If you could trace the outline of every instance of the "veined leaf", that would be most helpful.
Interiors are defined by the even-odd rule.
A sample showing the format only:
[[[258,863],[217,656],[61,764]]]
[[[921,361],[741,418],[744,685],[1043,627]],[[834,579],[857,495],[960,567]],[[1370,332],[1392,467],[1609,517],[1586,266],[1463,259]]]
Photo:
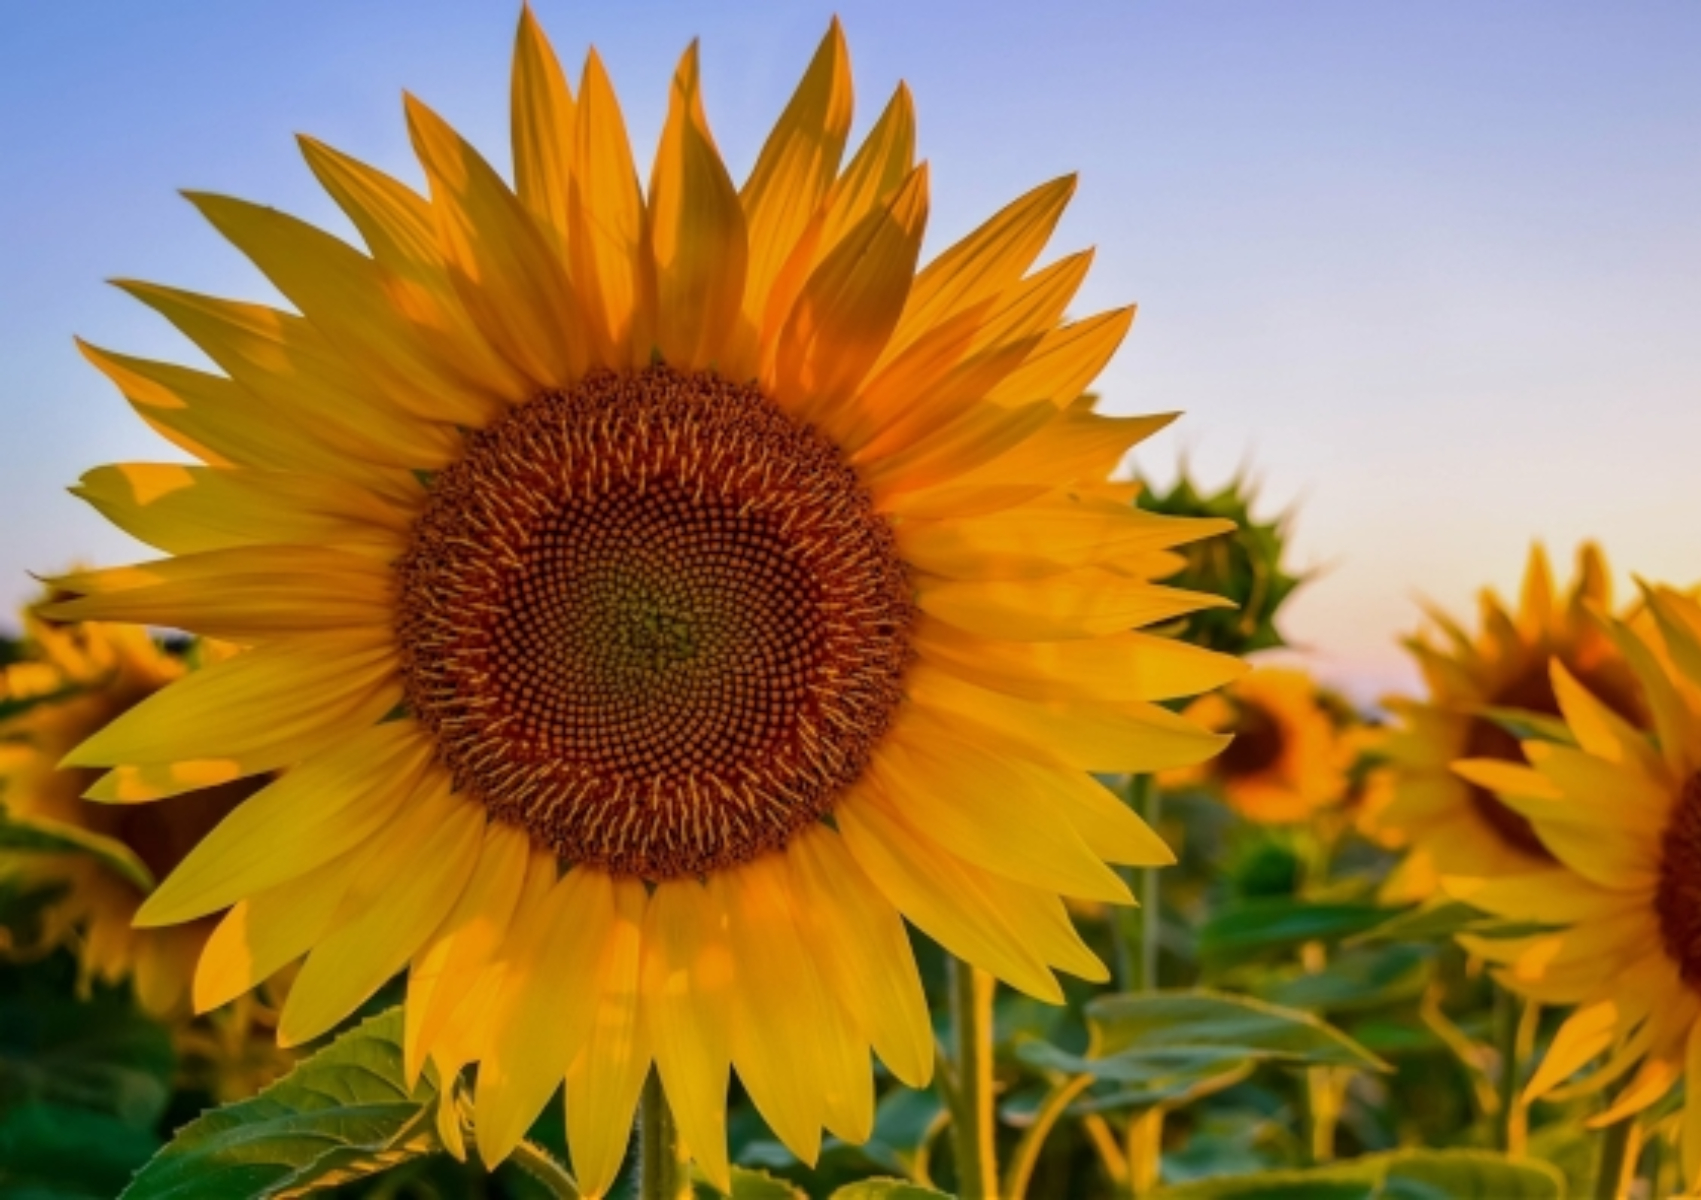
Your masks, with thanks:
[[[951,1200],[948,1194],[904,1180],[876,1178],[859,1181],[842,1187],[831,1193],[830,1200]]]
[[[1096,998],[1084,1010],[1096,1038],[1097,1058],[1168,1051],[1227,1051],[1250,1057],[1313,1065],[1351,1066],[1384,1071],[1387,1065],[1329,1024],[1308,1013],[1269,1004],[1243,996],[1195,989],[1135,995],[1113,995]]]
[[[37,817],[25,818],[0,813],[0,853],[27,854],[72,854],[92,857],[145,893],[152,891],[156,883],[150,870],[132,850],[119,841],[84,828]]]
[[[369,1020],[308,1059],[257,1096],[213,1111],[184,1127],[170,1145],[146,1165],[123,1195],[124,1200],[189,1200],[193,1197],[224,1195],[281,1199],[379,1172],[406,1161],[444,1150],[436,1131],[437,1082],[431,1070],[410,1090],[403,1078],[401,1010],[397,1007]]]
[[[806,1194],[787,1181],[759,1170],[734,1166],[731,1170],[732,1189],[729,1200],[807,1200]],[[695,1170],[693,1176],[693,1191],[703,1200],[722,1200],[723,1195]]]
[[[1444,1151],[1403,1151],[1374,1155],[1317,1168],[1214,1178],[1157,1190],[1152,1200],[1443,1200],[1563,1200],[1564,1178],[1549,1164],[1528,1158],[1514,1159],[1479,1151],[1448,1150]]]
[[[1312,903],[1284,897],[1247,900],[1210,918],[1199,931],[1199,955],[1209,965],[1221,966],[1239,963],[1257,957],[1282,954],[1310,941],[1334,942],[1363,932],[1387,920],[1392,910],[1372,903]]]
[[[1289,1007],[1328,1012],[1352,1011],[1378,1007],[1413,998],[1421,992],[1429,977],[1429,964],[1435,952],[1429,946],[1397,945],[1342,950],[1319,971],[1294,974],[1274,980],[1256,989],[1261,998]]]

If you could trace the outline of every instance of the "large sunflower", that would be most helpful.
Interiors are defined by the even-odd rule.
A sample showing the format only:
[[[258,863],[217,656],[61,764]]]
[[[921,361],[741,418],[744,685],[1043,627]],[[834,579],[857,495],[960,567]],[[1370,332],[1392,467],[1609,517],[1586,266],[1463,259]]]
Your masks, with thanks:
[[[162,929],[135,929],[131,924],[151,882],[167,873],[254,788],[244,781],[186,793],[147,807],[116,808],[82,798],[97,774],[81,768],[59,769],[59,759],[103,726],[184,673],[183,660],[164,651],[141,630],[96,624],[60,625],[26,614],[26,658],[0,670],[0,704],[14,714],[0,721],[0,807],[9,819],[85,848],[87,852],[50,854],[32,851],[0,854],[0,874],[27,889],[52,889],[55,899],[43,910],[43,944],[71,943],[77,949],[84,979],[115,983],[130,979],[141,1006],[158,1017],[186,1012],[190,978],[212,923],[196,922]]]
[[[1314,679],[1302,671],[1289,668],[1262,668],[1247,674],[1223,690],[1200,698],[1186,708],[1184,715],[1210,729],[1233,735],[1232,744],[1208,764],[1164,773],[1159,781],[1169,788],[1204,783],[1217,787],[1231,806],[1253,821],[1277,824],[1304,821],[1320,809],[1340,802],[1346,793],[1353,750]]]
[[[1438,874],[1499,876],[1550,867],[1554,858],[1518,811],[1499,802],[1492,792],[1453,774],[1451,764],[1462,757],[1521,761],[1517,739],[1489,714],[1494,710],[1515,710],[1551,719],[1560,713],[1547,665],[1554,657],[1620,716],[1639,724],[1645,719],[1630,670],[1589,609],[1611,607],[1611,579],[1599,549],[1587,543],[1579,549],[1575,581],[1559,595],[1542,547],[1532,547],[1516,611],[1510,611],[1492,590],[1481,596],[1481,627],[1475,637],[1442,613],[1430,613],[1435,630],[1409,638],[1407,645],[1422,670],[1429,694],[1423,701],[1398,698],[1386,702],[1396,720],[1378,746],[1388,763],[1387,802],[1376,816],[1379,832],[1411,848],[1390,888],[1391,899],[1420,899],[1433,892]]]
[[[1653,627],[1645,638],[1622,623],[1612,626],[1612,637],[1632,666],[1653,724],[1653,738],[1623,720],[1613,704],[1590,692],[1558,658],[1551,679],[1574,743],[1525,741],[1526,767],[1491,758],[1458,763],[1460,774],[1524,817],[1550,856],[1543,867],[1513,878],[1446,878],[1446,887],[1486,911],[1518,921],[1560,926],[1557,932],[1510,939],[1466,938],[1467,947],[1492,963],[1503,983],[1543,1003],[1580,1006],[1560,1029],[1528,1089],[1532,1097],[1547,1094],[1603,1055],[1607,1056],[1571,1093],[1595,1092],[1636,1071],[1594,1123],[1609,1124],[1657,1102],[1680,1078],[1689,1077],[1682,1127],[1683,1161],[1692,1186],[1701,1172],[1701,920],[1701,605],[1668,589],[1649,593]]]
[[[1090,255],[1032,269],[1074,186],[1067,177],[1034,189],[915,273],[927,206],[927,167],[914,164],[911,101],[902,87],[841,171],[852,107],[846,50],[835,23],[741,188],[730,180],[704,118],[695,46],[681,61],[647,191],[640,188],[616,98],[593,51],[575,97],[529,13],[520,21],[513,90],[514,189],[422,102],[406,106],[429,197],[307,138],[308,163],[362,234],[367,254],[272,209],[205,194],[190,198],[279,288],[301,315],[139,283],[122,285],[168,318],[226,372],[223,376],[87,349],[150,423],[207,466],[112,466],[87,475],[82,491],[118,524],[176,558],[56,581],[80,597],[55,611],[190,628],[251,647],[235,660],[182,681],[77,749],[73,763],[119,767],[109,797],[144,803],[176,789],[176,772],[284,773],[209,836],[141,912],[148,926],[198,919],[228,907],[195,978],[198,1004],[216,1004],[305,953],[279,1027],[290,1044],[319,1035],[407,964],[407,1069],[478,1062],[475,1129],[486,1161],[501,1162],[564,1078],[571,1150],[582,1188],[601,1194],[618,1172],[639,1090],[654,1063],[691,1152],[725,1186],[724,1106],[730,1064],[778,1136],[812,1162],[823,1127],[860,1141],[871,1124],[870,1046],[904,1082],[928,1078],[934,1043],[902,918],[1031,995],[1059,999],[1053,968],[1102,979],[1058,896],[1129,899],[1110,863],[1163,864],[1170,851],[1087,772],[1148,771],[1203,759],[1224,741],[1153,703],[1219,685],[1236,662],[1132,629],[1214,602],[1148,582],[1174,562],[1166,549],[1223,527],[1140,512],[1108,477],[1130,446],[1170,419],[1097,416],[1082,392],[1127,331],[1131,309],[1060,324]]]

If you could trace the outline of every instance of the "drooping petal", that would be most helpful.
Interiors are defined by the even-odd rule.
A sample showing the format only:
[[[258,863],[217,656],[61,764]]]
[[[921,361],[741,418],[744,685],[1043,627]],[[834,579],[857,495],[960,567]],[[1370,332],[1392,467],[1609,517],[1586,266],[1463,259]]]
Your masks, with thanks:
[[[351,868],[361,853],[353,850],[300,875],[256,892],[231,908],[208,938],[193,980],[194,1009],[199,1013],[215,1009],[246,993],[307,952],[328,929],[349,882]]]
[[[279,1045],[298,1045],[321,1035],[350,1013],[402,967],[458,900],[479,857],[485,822],[483,805],[451,794],[449,777],[443,775],[414,799],[384,833],[352,878],[329,935],[317,944],[291,986],[278,1026]]]
[[[430,743],[408,720],[379,725],[348,738],[339,746],[296,767],[246,800],[197,845],[147,900],[134,918],[139,926],[174,924],[203,916],[304,873],[358,847],[386,825],[396,811],[417,797],[429,761]]]
[[[529,834],[504,822],[488,822],[474,869],[440,927],[433,932],[416,955],[409,971],[405,1011],[404,1064],[410,1084],[416,1079],[430,1048],[476,976],[494,957],[514,920],[528,866]]]
[[[731,1192],[725,1122],[730,1061],[729,994],[737,982],[721,911],[712,907],[705,888],[694,879],[661,881],[651,897],[642,938],[644,961],[642,976],[644,1012],[649,1043],[680,1133],[707,1176],[723,1191]]]
[[[809,928],[805,938],[831,991],[841,998],[891,1072],[910,1087],[926,1087],[933,1069],[934,1045],[926,1001],[901,916],[856,864],[837,834],[820,825],[802,831],[786,849],[799,915]]]
[[[1062,991],[1037,952],[1009,926],[1007,915],[978,885],[981,880],[952,855],[941,851],[885,806],[868,802],[866,794],[850,795],[834,812],[841,833],[855,860],[903,915],[952,953],[986,969],[1013,986],[1039,999],[1060,1004]]]
[[[565,1076],[569,1065],[582,1046],[600,1002],[592,985],[617,920],[614,882],[606,873],[581,866],[564,876],[524,924],[516,927],[513,945],[502,950],[505,966],[499,993],[481,1024],[489,1033],[481,1062],[475,1098],[477,1138],[481,1156],[492,1166],[506,1159]]]
[[[614,918],[600,951],[596,974],[580,984],[592,992],[593,1006],[589,1031],[565,1072],[567,1135],[577,1182],[587,1197],[603,1196],[618,1177],[632,1133],[634,1109],[652,1061],[640,1000],[642,942],[647,896],[642,881],[625,877],[614,881]]]

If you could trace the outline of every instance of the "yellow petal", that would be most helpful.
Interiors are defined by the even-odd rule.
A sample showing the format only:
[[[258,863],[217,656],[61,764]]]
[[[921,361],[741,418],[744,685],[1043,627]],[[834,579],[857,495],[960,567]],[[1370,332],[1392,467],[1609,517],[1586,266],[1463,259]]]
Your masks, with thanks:
[[[769,1127],[800,1160],[812,1165],[819,1152],[820,1128],[826,1109],[818,1038],[830,1016],[825,1009],[831,998],[825,995],[801,942],[777,856],[770,855],[743,866],[713,874],[708,878],[708,892],[724,915],[737,984],[730,990],[732,1058],[743,1084]]]
[[[854,227],[810,276],[778,337],[768,391],[802,420],[819,420],[845,403],[883,349],[909,291],[927,215],[927,169],[918,168],[888,204]]]
[[[83,798],[102,803],[126,804],[150,802],[234,781],[244,776],[239,763],[211,760],[198,762],[178,762],[135,767],[123,766],[109,771],[83,792]]]
[[[833,184],[848,135],[852,114],[852,88],[848,50],[836,16],[764,146],[739,195],[749,231],[750,252],[742,307],[751,344],[742,348],[745,367],[735,378],[755,373],[754,335],[762,328],[771,288]]]
[[[477,1139],[481,1155],[491,1167],[506,1159],[561,1081],[589,1031],[600,999],[586,981],[593,981],[617,919],[613,879],[604,872],[579,866],[560,880],[502,954],[505,964],[500,991],[485,1022],[489,1038],[480,1066],[475,1098]]]
[[[520,828],[492,820],[485,828],[475,867],[440,928],[430,935],[409,969],[405,1010],[404,1063],[410,1085],[416,1080],[430,1049],[477,975],[493,958],[511,926],[527,872],[530,837]]]
[[[847,231],[885,204],[912,172],[914,163],[914,109],[906,86],[901,83],[878,120],[803,232],[769,287],[760,327],[763,350],[769,353],[806,279],[826,255],[832,252]]]
[[[869,767],[868,776],[877,786],[870,793],[868,804],[885,804],[963,858],[1009,878],[1066,894],[1121,903],[1133,902],[1125,883],[1098,858],[1068,823],[1058,821],[1029,789],[1029,775],[997,752],[988,753],[943,732],[941,727],[931,723],[902,726],[885,740]]]
[[[694,878],[659,882],[650,901],[642,941],[644,950],[643,999],[649,1043],[681,1136],[710,1180],[725,1193],[731,1190],[725,1123],[730,1056],[728,996],[736,982],[726,932],[706,890]]]
[[[306,136],[297,135],[304,155],[316,177],[355,225],[373,258],[406,284],[392,289],[391,300],[414,321],[430,329],[456,371],[481,390],[516,401],[525,397],[531,386],[524,375],[504,361],[476,328],[455,291],[439,243],[431,204],[411,189],[379,171]]]
[[[306,953],[327,929],[348,884],[350,869],[360,853],[352,851],[299,876],[261,890],[232,907],[209,937],[198,964],[192,985],[195,1011],[206,1012],[223,1005],[257,986],[283,967]]]
[[[1097,639],[1056,642],[1014,642],[973,637],[925,616],[916,628],[914,643],[918,656],[980,686],[1033,700],[1159,701],[1205,692],[1243,676],[1247,668],[1240,659],[1206,650],[1172,638],[1137,632],[1124,632]]]
[[[536,224],[553,238],[559,254],[569,242],[568,199],[570,184],[571,137],[574,126],[574,102],[559,62],[528,4],[523,6],[514,47],[511,94],[511,133],[516,192]]]
[[[270,543],[339,547],[388,559],[400,552],[407,531],[409,514],[358,486],[333,478],[283,472],[183,466],[179,464],[130,463],[103,467],[87,472],[70,492],[84,499],[120,528],[148,544],[170,553],[188,554],[243,545]]]
[[[1017,409],[983,405],[971,408],[966,415],[909,448],[878,458],[859,462],[864,478],[883,512],[895,508],[902,493],[918,491],[973,478],[978,469],[1009,454],[1054,423],[1055,411],[1047,404],[1034,403]],[[1054,477],[1048,486],[1062,481]]]
[[[229,379],[174,365],[121,355],[78,341],[79,349],[89,361],[109,377],[144,420],[169,441],[210,465],[234,464],[311,473],[354,481],[390,497],[418,498],[421,492],[414,477],[404,471],[380,467],[345,454],[312,435],[308,428],[271,409]]]
[[[303,318],[262,306],[230,301],[143,282],[119,280],[115,284],[164,316],[246,391],[287,420],[303,423],[312,435],[342,453],[375,465],[435,470],[458,456],[461,437],[451,424],[424,420],[397,408],[350,365],[320,333]]]
[[[357,637],[319,638],[264,647],[197,671],[132,707],[66,756],[62,766],[142,765],[210,761],[230,762],[240,777],[289,765],[312,751],[376,721],[402,700],[394,653],[387,634],[381,641]]]
[[[587,1198],[605,1195],[619,1174],[632,1133],[634,1108],[650,1067],[651,1055],[640,1006],[641,938],[647,901],[644,884],[636,879],[624,878],[614,881],[614,918],[600,951],[596,974],[587,981],[594,1003],[589,1031],[565,1073],[567,1134],[576,1181]]]
[[[1617,1031],[1619,1012],[1617,1005],[1608,999],[1579,1009],[1564,1022],[1556,1033],[1535,1073],[1527,1085],[1523,1095],[1526,1103],[1539,1099],[1597,1057],[1609,1047]]]
[[[575,124],[574,165],[569,194],[569,254],[573,277],[583,299],[588,329],[597,340],[599,359],[614,370],[647,364],[653,340],[654,273],[644,243],[644,203],[619,102],[594,48],[585,63]]]
[[[884,804],[872,803],[866,792],[847,797],[834,812],[846,845],[862,869],[905,917],[953,954],[981,966],[1031,996],[1054,1003],[1061,1002],[1062,992],[1040,955],[1013,931],[1005,914],[983,887],[985,873],[972,871],[962,861],[942,851]]]
[[[957,481],[962,484],[1036,480],[1054,487],[1069,484],[1101,484],[1108,480],[1135,445],[1175,421],[1176,413],[1126,417],[1107,417],[1091,412],[1093,399],[1085,394],[1041,430],[1001,458],[991,461],[977,475]]]
[[[1580,746],[1586,751],[1611,763],[1634,766],[1645,776],[1658,776],[1660,759],[1657,750],[1642,731],[1638,730],[1592,694],[1568,670],[1561,659],[1555,656],[1549,662],[1552,681],[1561,712]]]
[[[656,285],[656,348],[666,362],[682,370],[700,370],[718,362],[740,316],[749,253],[744,215],[735,190],[710,133],[701,103],[697,45],[693,43],[681,60],[670,91],[669,109],[651,174],[649,244]]]
[[[977,581],[926,583],[917,598],[921,610],[968,634],[990,638],[1030,641],[1101,637],[1207,608],[1232,607],[1232,602],[1218,596],[1179,590],[1113,576],[1095,567],[1036,582]]]
[[[303,763],[243,802],[198,844],[142,906],[135,919],[140,926],[178,923],[200,917],[302,874],[358,847],[384,827],[394,813],[418,793],[429,761],[431,744],[410,721],[395,721],[357,734],[332,750]]]
[[[333,549],[302,546],[259,546],[207,551],[117,569],[74,574],[54,579],[54,586],[76,597],[42,607],[43,614],[61,621],[104,620],[171,627],[242,642],[266,641],[306,633],[366,629],[381,632],[394,624],[394,573],[386,564]]]
[[[331,347],[395,408],[423,420],[477,426],[489,422],[504,406],[503,396],[469,387],[440,356],[427,328],[412,323],[392,299],[401,284],[388,270],[331,235],[279,211],[235,199],[203,193],[185,193],[203,215],[260,269]]]
[[[1232,531],[1236,526],[1229,520],[1171,517],[1074,493],[1057,493],[992,513],[957,519],[903,521],[896,530],[899,549],[906,563],[951,579],[1035,579],[1093,565],[1107,565],[1145,551],[1179,545]]]
[[[1680,1150],[1682,1169],[1686,1178],[1692,1180],[1701,1178],[1701,1097],[1692,1089],[1686,1093],[1680,1132],[1681,1146]],[[1701,1023],[1697,1023],[1689,1031],[1685,1045],[1685,1081],[1701,1079]]]
[[[927,1087],[934,1064],[934,1039],[921,982],[900,915],[856,864],[837,834],[823,826],[813,826],[796,835],[786,850],[799,917],[807,928],[804,937],[831,992],[841,998],[891,1072],[909,1087]]]
[[[1037,187],[1004,208],[966,237],[942,253],[918,277],[887,354],[899,352],[928,329],[963,308],[1001,292],[1021,278],[1043,248],[1075,189],[1075,178],[1071,174]]]
[[[446,773],[408,804],[375,841],[366,859],[354,873],[330,933],[314,948],[292,985],[278,1024],[279,1045],[298,1045],[321,1035],[356,1008],[399,971],[458,900],[479,857],[485,820],[483,805],[452,794]]]
[[[568,387],[582,376],[589,360],[578,303],[561,261],[525,208],[480,155],[433,112],[410,95],[406,102],[413,145],[429,179],[440,244],[456,291],[477,328],[508,362],[539,387]]]

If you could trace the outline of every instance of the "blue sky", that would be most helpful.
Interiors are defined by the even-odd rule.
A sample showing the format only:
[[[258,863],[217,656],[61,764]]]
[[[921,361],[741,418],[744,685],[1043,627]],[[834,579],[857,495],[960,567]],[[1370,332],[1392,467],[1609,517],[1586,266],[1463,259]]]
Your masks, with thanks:
[[[864,127],[901,77],[917,94],[922,154],[933,162],[933,249],[1032,184],[1074,169],[1082,184],[1054,248],[1099,247],[1080,311],[1139,301],[1139,321],[1099,388],[1117,411],[1185,410],[1186,416],[1136,459],[1161,480],[1184,452],[1207,483],[1251,460],[1271,511],[1297,502],[1295,557],[1327,569],[1293,604],[1287,628],[1320,671],[1365,697],[1413,682],[1394,639],[1415,624],[1420,593],[1459,610],[1482,584],[1513,587],[1529,540],[1540,537],[1564,560],[1580,537],[1599,538],[1620,570],[1689,585],[1701,576],[1701,4],[1496,1],[1211,3],[792,3],[591,5],[539,0],[535,9],[570,64],[594,41],[615,77],[641,157],[653,145],[673,60],[700,35],[710,122],[740,176],[834,10],[848,28]],[[481,0],[250,1],[14,5],[0,47],[0,497],[0,601],[12,607],[32,590],[24,571],[143,556],[63,490],[91,465],[171,456],[73,350],[72,333],[127,352],[194,360],[163,323],[101,282],[128,275],[254,299],[271,293],[175,193],[182,186],[235,193],[347,230],[301,164],[290,135],[300,129],[413,180],[399,95],[411,88],[502,162],[514,5]]]

